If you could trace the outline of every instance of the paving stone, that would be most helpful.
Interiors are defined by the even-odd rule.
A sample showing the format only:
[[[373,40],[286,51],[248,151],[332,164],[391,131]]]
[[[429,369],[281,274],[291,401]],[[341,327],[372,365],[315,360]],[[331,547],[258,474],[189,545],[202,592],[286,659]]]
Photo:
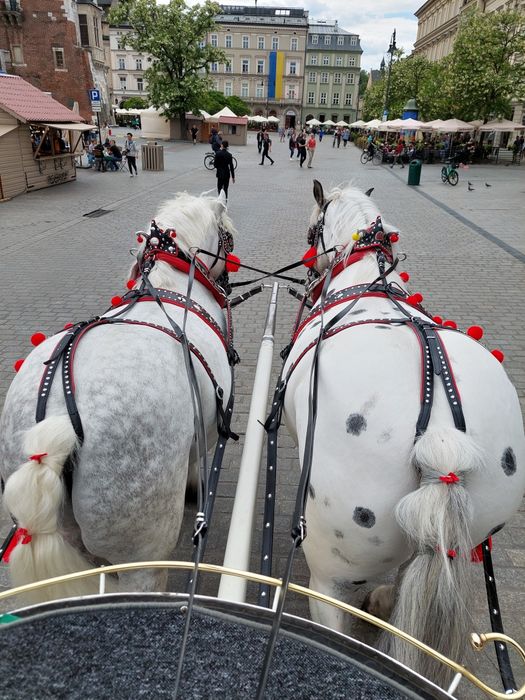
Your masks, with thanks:
[[[525,406],[525,328],[518,302],[525,290],[523,221],[524,217],[525,167],[475,166],[461,173],[456,189],[440,182],[440,166],[423,166],[420,188],[406,185],[407,172],[360,163],[357,148],[332,149],[329,142],[319,143],[311,172],[288,159],[286,145],[274,140],[275,166],[259,167],[253,136],[248,146],[231,148],[239,163],[235,185],[230,186],[229,211],[237,227],[236,252],[244,262],[269,270],[301,258],[307,247],[306,234],[313,202],[312,179],[321,179],[325,190],[350,180],[364,190],[374,186],[373,197],[387,220],[399,227],[413,285],[424,295],[426,307],[457,321],[462,328],[477,322],[485,327],[487,347],[501,347],[506,355],[505,367]],[[0,404],[11,382],[13,362],[30,351],[29,335],[38,329],[49,335],[70,321],[86,319],[105,310],[113,294],[124,291],[132,259],[128,252],[135,244],[133,232],[146,226],[160,203],[182,189],[196,194],[216,189],[216,178],[202,166],[207,145],[165,144],[165,172],[155,173],[141,172],[133,180],[124,173],[102,173],[80,169],[76,182],[36,192],[0,205],[2,259],[0,325]],[[251,389],[269,297],[267,290],[234,310],[236,345],[242,360],[237,373],[236,411],[233,428],[242,437],[227,453],[206,554],[207,562],[221,564],[251,396]],[[524,510],[509,522],[505,536],[495,537],[494,561],[500,570],[500,598],[508,632],[524,643],[525,603],[520,569],[525,565]],[[274,574],[281,575],[291,543],[289,532],[299,471],[294,444],[284,431],[281,443]],[[279,295],[272,382],[272,390],[280,369],[279,350],[287,344],[299,305],[283,288]],[[481,567],[477,574],[472,629],[488,631]],[[499,687],[491,649],[481,660],[470,653],[467,662],[495,687]],[[260,476],[251,568],[259,568],[258,550],[264,495],[264,473]],[[189,559],[194,510],[190,505],[174,558]],[[298,552],[293,580],[305,586],[309,580],[303,554]],[[308,615],[305,600],[290,600],[286,608],[298,614]],[[480,696],[464,682],[457,696],[469,700]],[[97,208],[110,209],[111,213],[94,220],[82,215]],[[355,590],[354,602],[358,605],[376,581]],[[203,582],[203,591],[214,595],[219,581]],[[184,576],[170,576],[171,586],[183,586]],[[0,588],[8,585],[4,566],[0,570]],[[304,277],[304,267],[289,274],[298,278]],[[1,531],[8,531],[8,518],[0,520]],[[240,272],[237,280],[253,278],[251,273]],[[474,183],[474,192],[467,192],[467,179]],[[251,601],[257,587],[249,586]]]

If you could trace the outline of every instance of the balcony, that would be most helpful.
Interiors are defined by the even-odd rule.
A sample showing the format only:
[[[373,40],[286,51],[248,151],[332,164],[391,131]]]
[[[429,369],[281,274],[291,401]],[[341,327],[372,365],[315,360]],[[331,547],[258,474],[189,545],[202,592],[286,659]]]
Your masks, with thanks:
[[[21,6],[19,0],[0,0],[0,20],[4,25],[11,26],[21,26],[23,17]]]

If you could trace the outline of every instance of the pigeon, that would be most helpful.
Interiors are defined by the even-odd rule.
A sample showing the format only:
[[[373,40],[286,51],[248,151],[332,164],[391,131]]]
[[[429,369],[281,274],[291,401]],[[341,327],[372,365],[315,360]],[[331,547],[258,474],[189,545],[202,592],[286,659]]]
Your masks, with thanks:
[[[492,185],[488,183],[485,183],[486,188],[487,187],[491,187]]]
[[[468,182],[468,191],[474,191],[475,188],[472,187],[472,183]]]

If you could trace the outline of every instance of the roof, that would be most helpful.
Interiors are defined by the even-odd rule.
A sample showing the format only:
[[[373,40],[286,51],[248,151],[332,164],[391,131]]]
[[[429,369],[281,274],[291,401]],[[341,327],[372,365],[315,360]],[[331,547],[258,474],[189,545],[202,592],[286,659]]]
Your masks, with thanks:
[[[0,74],[0,108],[23,122],[82,122],[80,115],[70,110],[50,96],[16,75]]]
[[[339,27],[337,22],[335,21],[331,23],[317,22],[314,21],[309,23],[309,34],[323,34],[350,35],[351,33]]]
[[[238,125],[247,124],[247,117],[234,117],[220,116],[218,119],[219,123],[221,124]]]

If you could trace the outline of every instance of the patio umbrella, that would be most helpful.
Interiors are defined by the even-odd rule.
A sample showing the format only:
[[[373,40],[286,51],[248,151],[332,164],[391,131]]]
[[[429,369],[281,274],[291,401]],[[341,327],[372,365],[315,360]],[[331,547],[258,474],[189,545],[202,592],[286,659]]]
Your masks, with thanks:
[[[267,118],[262,116],[263,115],[257,115],[253,116],[250,116],[248,117],[249,121],[259,123],[264,123],[268,121]]]
[[[362,120],[358,120],[350,124],[350,127],[355,128],[362,128],[365,126],[365,122]]]
[[[269,116],[267,119],[267,121],[274,123],[276,123],[280,122],[280,119],[274,116]]]
[[[321,124],[324,126],[336,126],[335,122],[332,121],[332,120],[328,120],[324,122]]]
[[[433,127],[433,130],[438,131],[444,133],[454,133],[463,132],[474,131],[475,127],[468,123],[458,119],[450,119],[444,121],[437,126]]]
[[[382,123],[380,119],[374,119],[369,121],[364,124],[364,127],[370,129],[377,129]]]
[[[443,120],[440,119],[436,119],[425,123],[425,127],[430,130],[431,129],[436,129],[439,125],[443,124]]]
[[[499,132],[509,132],[517,130],[521,130],[525,129],[525,125],[513,122],[508,120],[502,119],[498,119],[486,123],[479,127],[479,131],[486,132],[494,131]]]
[[[322,123],[320,121],[314,118],[313,118],[309,120],[305,123],[309,126],[318,126]]]
[[[349,124],[342,120],[341,120],[336,123],[336,126],[341,127],[348,127],[349,125]]]

